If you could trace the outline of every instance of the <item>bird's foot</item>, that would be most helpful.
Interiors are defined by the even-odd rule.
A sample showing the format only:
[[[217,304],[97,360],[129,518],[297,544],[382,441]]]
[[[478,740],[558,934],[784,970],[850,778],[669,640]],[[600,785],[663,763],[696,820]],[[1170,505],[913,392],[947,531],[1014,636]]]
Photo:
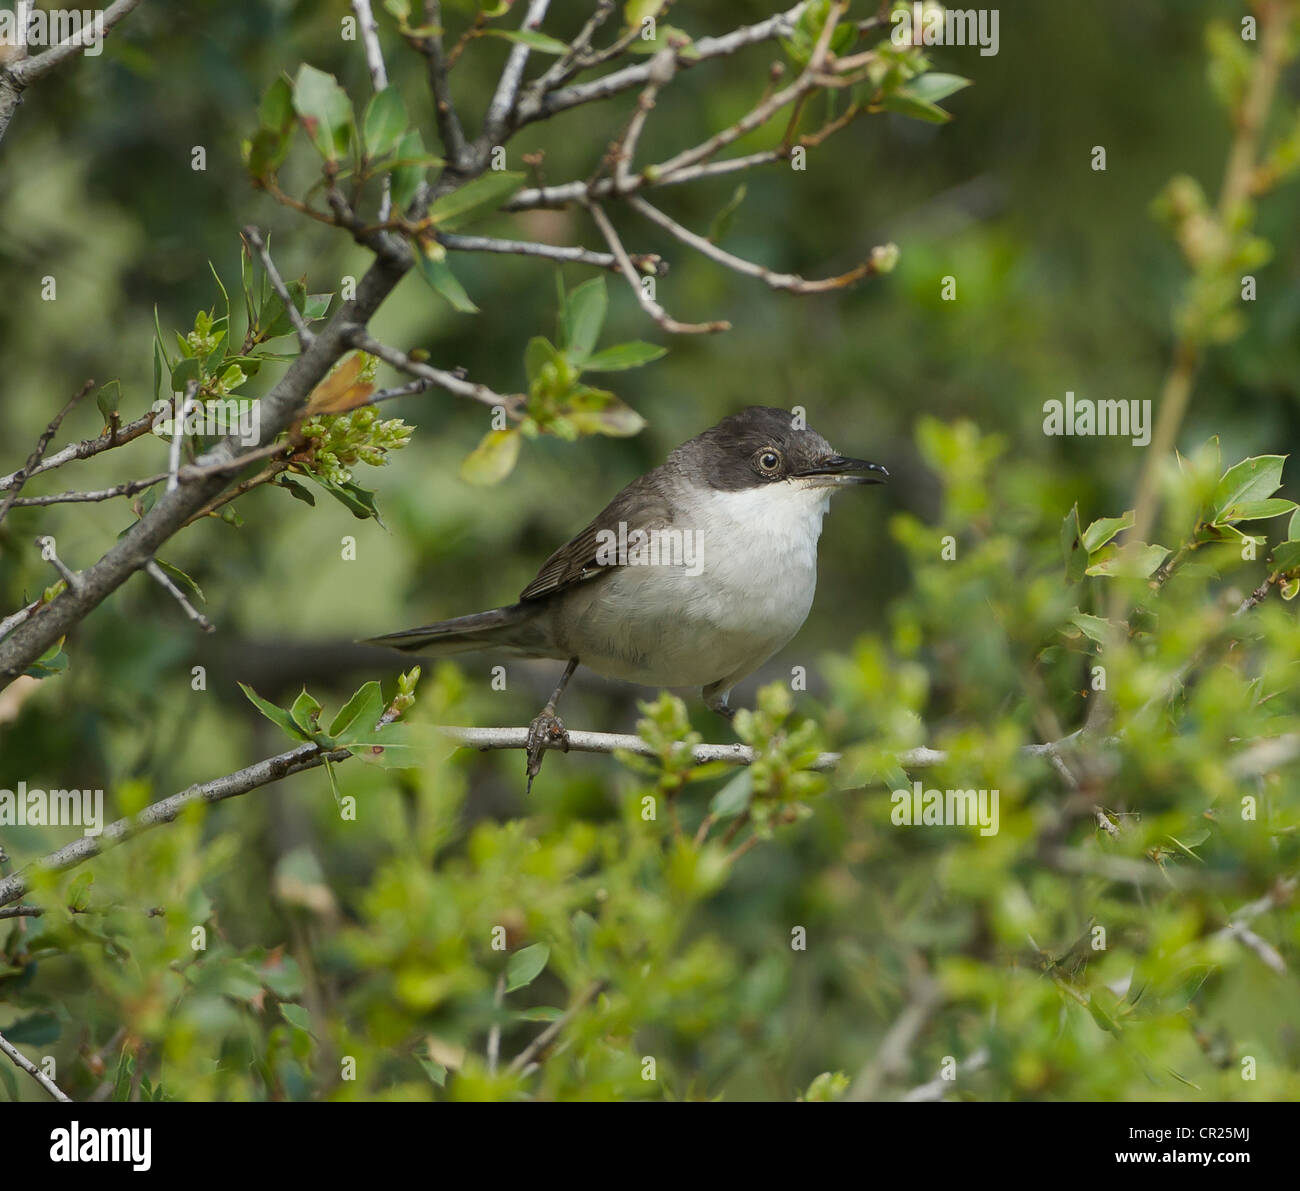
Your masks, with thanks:
[[[526,766],[527,782],[526,793],[530,794],[533,781],[539,772],[547,749],[557,747],[566,752],[569,748],[569,737],[561,719],[555,715],[554,708],[548,704],[530,724],[526,744],[527,762]]]

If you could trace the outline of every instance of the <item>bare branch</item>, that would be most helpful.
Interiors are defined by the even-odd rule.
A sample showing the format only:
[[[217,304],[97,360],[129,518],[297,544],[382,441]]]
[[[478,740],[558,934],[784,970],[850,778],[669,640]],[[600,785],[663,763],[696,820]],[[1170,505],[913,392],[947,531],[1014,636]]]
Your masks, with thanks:
[[[284,304],[288,315],[296,331],[301,350],[305,352],[310,348],[315,338],[289,292],[271,257],[269,251],[258,230],[250,225],[243,229],[243,238],[258,254],[268,277],[276,293]]]
[[[619,262],[613,254],[595,252],[579,246],[555,246],[541,243],[488,237],[442,233],[438,238],[442,245],[452,251],[480,252],[532,256],[567,263],[576,263],[613,271],[619,271]],[[647,274],[659,274],[662,270],[662,258],[656,254],[630,254],[630,258],[638,270]]]
[[[375,340],[361,328],[352,328],[348,336],[349,345],[377,357],[395,368],[453,394],[471,399],[491,407],[502,406],[509,412],[516,411],[525,399],[519,394],[505,395],[497,393],[485,385],[468,381],[457,375],[414,360],[404,353]]]
[[[72,1103],[71,1099],[38,1067],[28,1059],[9,1041],[0,1034],[0,1050],[41,1085],[55,1100],[66,1103]]]
[[[801,295],[820,293],[845,288],[867,277],[875,276],[897,251],[893,245],[877,247],[866,261],[849,271],[836,277],[809,281],[796,274],[781,274],[727,252],[709,240],[692,232],[643,199],[632,195],[628,200],[630,206],[681,241],[715,262],[742,274],[761,279],[771,288]]]
[[[116,0],[102,13],[102,28],[97,20],[89,29],[85,26],[56,45],[49,48],[36,57],[27,57],[12,68],[9,73],[20,88],[25,87],[94,42],[102,34],[106,35],[110,31],[139,4],[141,0]]]
[[[0,491],[11,489],[22,480],[55,469],[73,461],[86,459],[105,451],[127,444],[151,431],[156,415],[151,411],[127,425],[112,429],[96,438],[67,446],[28,470],[24,468],[5,476],[0,476]]]
[[[23,917],[42,917],[46,911],[39,906],[27,904],[22,904],[15,906],[0,907],[0,919],[11,919]]]
[[[165,472],[148,477],[119,484],[110,488],[97,490],[73,490],[44,496],[15,498],[12,502],[17,507],[40,507],[71,503],[92,503],[135,494],[168,479],[170,474]]]
[[[0,506],[0,523],[2,523],[28,478],[37,471],[50,441],[67,415],[94,386],[94,380],[87,380],[80,390],[76,392],[50,422],[42,433],[34,450],[24,466],[13,474],[9,495]]]
[[[73,571],[60,559],[55,551],[54,539],[46,535],[35,538],[36,545],[42,550],[42,554],[65,581],[69,589],[75,591],[81,590],[83,582],[81,575]]]
[[[427,58],[427,71],[430,89],[433,95],[435,118],[446,156],[450,163],[459,166],[465,154],[466,143],[459,117],[451,99],[448,74],[449,66],[444,50],[441,33],[433,33],[418,45]],[[436,29],[442,26],[441,6],[439,0],[425,0],[425,24]]]
[[[729,330],[731,323],[724,321],[715,321],[697,324],[681,323],[671,317],[655,299],[651,297],[641,284],[641,280],[613,226],[599,204],[591,203],[588,208],[599,229],[612,250],[622,271],[639,303],[655,322],[668,333],[685,334],[706,334]]]
[[[544,118],[583,104],[604,99],[645,84],[650,78],[651,65],[647,62],[626,67],[591,82],[556,90],[534,99],[531,93],[521,101],[515,113],[515,127]],[[685,69],[711,59],[732,54],[745,47],[788,34],[806,6],[806,1],[754,25],[737,29],[723,36],[698,39],[677,56],[677,65]]]
[[[351,5],[355,14],[364,47],[373,90],[376,94],[386,89],[388,85],[387,72],[378,35],[378,29],[369,0],[351,0]],[[386,173],[383,178],[383,188],[379,216],[381,222],[387,221],[391,213],[391,175]]]
[[[515,108],[522,77],[530,50],[527,44],[520,43],[513,45],[489,106],[479,147],[489,147],[498,139],[508,126]],[[520,29],[527,31],[537,30],[549,7],[550,0],[531,0]]]
[[[204,632],[213,632],[215,626],[202,614],[195,609],[184,594],[172,581],[155,559],[146,564],[146,572],[167,591],[180,605],[190,619],[194,620]]]
[[[596,9],[571,43],[567,52],[559,57],[528,89],[529,102],[535,102],[551,89],[566,81],[580,70],[586,67],[585,55],[590,51],[593,37],[615,9],[614,0],[599,0]]]

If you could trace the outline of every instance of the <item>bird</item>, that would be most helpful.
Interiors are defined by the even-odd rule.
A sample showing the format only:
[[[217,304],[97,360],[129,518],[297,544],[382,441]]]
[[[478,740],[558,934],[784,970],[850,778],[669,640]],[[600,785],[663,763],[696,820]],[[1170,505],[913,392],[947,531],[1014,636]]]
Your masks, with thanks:
[[[514,604],[367,639],[364,643],[436,657],[480,650],[567,662],[560,683],[529,729],[526,746],[529,792],[547,748],[567,749],[567,732],[555,708],[579,664],[605,677],[651,687],[700,687],[705,706],[731,720],[730,691],[789,642],[808,618],[816,586],[817,544],[831,495],[845,487],[884,483],[889,473],[879,464],[838,454],[821,434],[807,426],[802,411],[750,405],[673,449],[664,463],[625,486],[589,524],[548,558]]]

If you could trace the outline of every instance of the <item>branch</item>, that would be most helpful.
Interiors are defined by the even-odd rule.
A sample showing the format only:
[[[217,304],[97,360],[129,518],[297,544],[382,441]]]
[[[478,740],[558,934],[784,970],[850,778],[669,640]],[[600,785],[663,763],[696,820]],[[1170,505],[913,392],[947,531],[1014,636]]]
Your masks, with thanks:
[[[315,337],[289,292],[270,255],[269,250],[256,228],[248,226],[243,229],[243,238],[258,254],[268,277],[277,295],[284,304],[288,315],[296,331],[301,350],[305,352],[311,347]]]
[[[459,117],[451,100],[448,73],[448,64],[444,51],[441,32],[432,34],[421,42],[418,47],[427,59],[427,71],[430,89],[433,95],[435,118],[447,159],[454,166],[459,167],[464,156],[466,144]],[[442,25],[440,0],[425,0],[425,24],[437,29]]]
[[[0,478],[0,491],[19,486],[28,478],[55,469],[73,461],[89,458],[104,451],[128,444],[151,430],[156,416],[153,410],[125,426],[113,428],[96,438],[67,446],[29,470],[25,467]]]
[[[376,22],[372,10],[370,0],[351,0],[351,5],[356,16],[364,47],[373,90],[377,94],[388,87],[388,79]],[[391,214],[391,175],[385,172],[382,182],[382,197],[379,212],[379,222],[386,222]]]
[[[877,246],[868,259],[850,271],[835,277],[809,281],[796,274],[782,274],[726,252],[711,241],[692,232],[641,198],[632,195],[628,201],[633,208],[682,242],[715,262],[742,274],[760,279],[773,289],[804,295],[846,288],[867,277],[875,276],[888,266],[897,249],[894,245]]]
[[[862,1102],[876,1099],[888,1077],[901,1073],[913,1044],[933,1013],[943,1001],[939,985],[928,977],[918,976],[911,993],[911,1000],[887,1032],[871,1061],[866,1064],[857,1075],[845,1098],[849,1101]]]
[[[6,485],[10,490],[8,496],[0,507],[0,523],[2,523],[28,478],[37,470],[50,441],[67,415],[90,391],[94,385],[94,380],[87,380],[80,390],[76,392],[50,422],[42,433],[34,450],[23,467],[12,475],[10,484]]]
[[[607,981],[601,979],[588,987],[562,1017],[553,1022],[526,1047],[508,1066],[507,1073],[513,1074],[525,1072],[529,1065],[544,1048],[550,1044],[607,985]]]
[[[0,1034],[0,1050],[6,1055],[19,1067],[26,1072],[42,1086],[55,1100],[65,1103],[72,1103],[71,1099],[47,1076],[9,1041]]]
[[[93,42],[100,32],[99,22],[95,21],[88,38],[85,25],[79,31],[35,57],[25,58],[9,70],[10,75],[19,88],[25,87],[86,47],[89,42]],[[110,31],[139,4],[141,0],[117,0],[102,12],[102,31],[105,36]]]
[[[665,332],[680,334],[706,334],[729,330],[731,324],[724,320],[698,324],[681,323],[671,317],[657,301],[649,296],[641,284],[641,279],[611,222],[598,204],[592,203],[587,206],[593,219],[612,250],[620,268],[639,304]]]
[[[195,621],[204,632],[213,632],[215,627],[206,617],[195,609],[184,594],[172,581],[155,560],[147,564],[146,569],[147,573],[176,599],[189,618]]]
[[[513,45],[489,106],[479,147],[490,147],[506,129],[514,112],[520,85],[530,49],[527,44],[518,43]],[[545,16],[551,0],[530,0],[526,15],[521,25],[522,30],[535,32]]]
[[[940,1076],[924,1084],[915,1087],[901,1097],[902,1102],[941,1102],[947,1093],[955,1084],[955,1079],[946,1079]],[[980,1070],[987,1065],[990,1056],[986,1048],[981,1047],[969,1055],[967,1059],[957,1065],[954,1076],[963,1074],[970,1075]]]
[[[583,104],[608,98],[647,83],[651,74],[651,64],[647,62],[621,69],[594,81],[557,90],[535,98],[529,93],[518,105],[514,119],[515,128]],[[733,54],[742,48],[788,34],[807,5],[801,3],[786,11],[749,27],[742,27],[722,36],[696,40],[677,54],[677,66],[688,69],[702,61]]]
[[[619,271],[619,262],[613,254],[595,252],[579,246],[557,246],[540,243],[473,235],[462,235],[451,233],[439,233],[438,240],[443,246],[452,251],[481,252],[533,256],[565,263],[577,263],[613,271]],[[630,254],[630,258],[637,269],[646,274],[659,274],[664,271],[662,258],[656,254]]]
[[[372,338],[363,328],[354,327],[349,330],[347,340],[350,346],[377,357],[397,369],[453,394],[474,400],[491,407],[504,406],[508,412],[515,412],[525,399],[521,394],[502,395],[480,383],[470,382],[457,375],[414,360],[404,353]],[[400,395],[399,390],[389,391],[388,396]]]

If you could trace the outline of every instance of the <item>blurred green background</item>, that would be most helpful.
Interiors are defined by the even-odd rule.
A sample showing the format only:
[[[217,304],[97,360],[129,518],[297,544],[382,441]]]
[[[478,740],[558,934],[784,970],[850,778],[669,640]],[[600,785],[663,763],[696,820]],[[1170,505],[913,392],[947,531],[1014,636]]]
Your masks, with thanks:
[[[944,482],[915,446],[919,419],[968,420],[1002,440],[1005,491],[992,528],[1012,538],[1054,526],[1076,500],[1086,521],[1128,508],[1143,452],[1125,440],[1044,437],[1042,404],[1050,398],[1157,399],[1171,350],[1171,316],[1186,269],[1148,208],[1171,175],[1187,172],[1216,194],[1231,130],[1206,81],[1205,22],[1239,17],[1225,0],[1132,0],[1075,7],[1023,0],[1000,5],[1000,53],[936,47],[932,64],[975,83],[945,102],[955,119],[941,128],[885,113],[864,118],[811,154],[805,172],[775,166],[751,174],[725,247],[736,254],[811,278],[844,271],[891,239],[902,249],[897,271],[844,292],[796,298],[714,266],[625,209],[611,208],[629,249],[668,257],[658,297],[677,319],[730,319],[726,335],[672,338],[661,362],[604,380],[649,422],[637,438],[530,441],[509,480],[486,491],[464,484],[457,467],[488,427],[485,409],[432,392],[387,407],[417,428],[410,446],[357,478],[377,490],[383,526],[321,499],[313,510],[266,489],[238,502],[243,528],[204,521],[163,552],[202,586],[217,634],[203,639],[159,588],[135,577],[69,640],[70,671],[44,684],[0,725],[4,783],[106,787],[112,813],[234,769],[285,746],[237,692],[236,679],[286,703],[304,681],[328,703],[393,670],[349,648],[353,639],[507,603],[613,493],[684,440],[744,405],[800,406],[839,450],[886,463],[890,485],[837,498],[822,539],[818,600],[799,637],[732,697],[747,705],[759,684],[809,669],[808,713],[828,697],[828,655],[889,633],[888,607],[914,589],[914,561],[889,525],[903,511],[942,529]],[[0,151],[0,357],[6,362],[0,428],[9,471],[20,465],[54,410],[88,377],[121,380],[127,419],[150,404],[154,309],[166,334],[217,301],[208,261],[236,289],[240,226],[270,228],[279,269],[325,292],[364,272],[369,255],[338,234],[295,217],[250,188],[238,154],[266,85],[304,60],[335,74],[357,99],[370,89],[359,44],[339,40],[343,3],[143,4],[96,59],[76,63],[30,90]],[[462,911],[446,937],[472,937],[472,891],[492,898],[485,869],[428,875],[439,847],[459,856],[470,824],[536,815],[545,849],[601,847],[569,837],[628,814],[629,776],[611,757],[552,756],[526,805],[519,753],[457,757],[408,780],[351,766],[340,778],[366,807],[359,830],[343,831],[319,770],[220,808],[188,835],[148,841],[104,861],[97,882],[130,908],[176,898],[180,916],[213,913],[223,944],[256,968],[285,946],[331,1031],[326,1051],[437,1034],[481,1050],[481,1017],[455,1017],[456,996],[490,1002],[492,979],[465,976],[466,953],[429,962],[448,986],[403,1000],[401,949],[382,922]],[[907,996],[906,964],[880,950],[900,896],[930,907],[913,941],[955,955],[981,934],[966,909],[929,904],[932,861],[914,856],[888,893],[875,887],[858,804],[836,800],[783,843],[757,848],[691,922],[679,1000],[641,1011],[674,1063],[675,1094],[789,1098],[823,1070],[857,1068]],[[294,1033],[281,1060],[215,1005],[249,1004],[222,985],[201,1013],[162,1024],[166,1000],[150,982],[99,973],[118,993],[97,1016],[79,1004],[78,960],[48,961],[32,990],[66,1027],[57,1045],[82,1092],[96,1086],[75,1055],[110,1044],[117,1012],[172,1095],[324,1095],[303,1072],[324,1061]],[[1259,232],[1274,245],[1244,337],[1208,358],[1179,444],[1220,436],[1224,460],[1289,449],[1300,430],[1300,250],[1293,189],[1260,204]],[[482,314],[458,315],[408,276],[371,325],[376,337],[508,393],[524,388],[523,346],[555,324],[554,266],[525,258],[457,255],[452,260]],[[777,48],[769,45],[684,73],[660,98],[641,145],[641,161],[658,160],[733,120],[754,101]],[[123,501],[50,510],[14,509],[3,528],[0,586],[8,610],[54,581],[30,540],[51,532],[70,566],[88,566],[132,519]],[[485,725],[527,723],[556,678],[556,665],[511,663],[506,693],[489,690],[491,657],[468,656],[435,684],[443,719]],[[510,165],[543,148],[548,182],[587,176],[632,109],[633,93],[527,128],[509,144]],[[1136,1095],[1153,1089],[1117,1058],[1113,1070],[1071,1032],[1059,1086],[1013,1055],[982,1095]],[[559,859],[529,874],[528,848],[493,837],[484,847],[520,882],[520,940],[535,942],[548,915],[575,911],[538,893],[573,877]],[[580,674],[564,708],[569,727],[630,732],[648,693]],[[104,485],[165,467],[166,443],[149,439],[53,477],[39,491]],[[498,218],[476,231],[604,247],[587,216],[567,211]],[[473,125],[507,53],[504,41],[472,44],[455,73],[456,96]],[[431,146],[438,143],[417,58],[380,16],[389,69]],[[661,191],[657,201],[678,220],[701,231],[733,195],[734,177]],[[767,5],[726,1],[673,8],[673,22],[700,36],[768,16]],[[662,338],[614,276],[604,343]],[[414,1069],[368,1075],[357,1095],[424,1095],[435,1089]],[[821,924],[818,957],[790,966],[787,922]],[[5,831],[5,850],[22,861],[61,840],[57,832]],[[576,1078],[548,1087],[553,1095],[631,1095],[624,1085]],[[198,1075],[207,1030],[244,1058]],[[98,433],[100,417],[88,402],[67,421],[59,442]],[[926,1054],[966,1054],[977,1043],[956,1024]],[[544,27],[561,38],[577,27],[583,7],[566,3]],[[706,740],[731,738],[691,697],[687,708]],[[986,709],[1000,715],[1011,695],[991,682]],[[191,690],[193,665],[209,667],[208,691]],[[356,536],[358,561],[340,558],[342,536]],[[361,994],[367,967],[392,977]],[[41,301],[44,276],[57,278],[57,302]],[[941,301],[941,279],[956,277],[957,301]],[[929,681],[942,691],[945,660],[941,649]],[[191,169],[193,147],[206,149],[207,170]]]

